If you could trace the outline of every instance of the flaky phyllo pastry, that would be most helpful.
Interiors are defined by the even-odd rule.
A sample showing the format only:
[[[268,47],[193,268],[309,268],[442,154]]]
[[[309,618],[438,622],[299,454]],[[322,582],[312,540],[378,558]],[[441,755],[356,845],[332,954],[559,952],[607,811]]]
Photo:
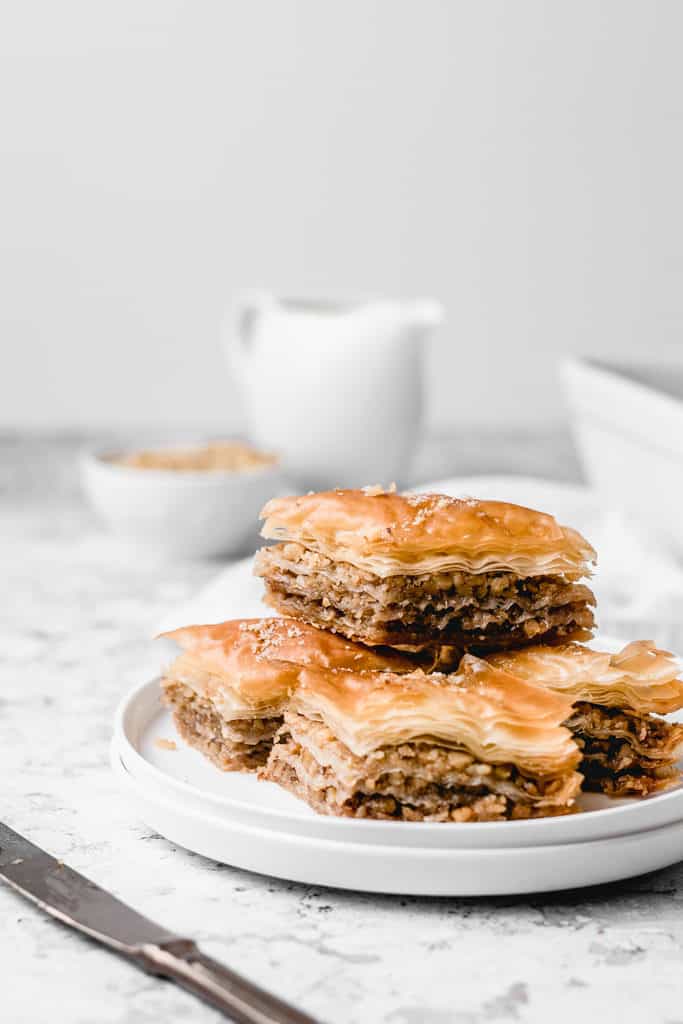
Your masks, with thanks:
[[[279,783],[322,813],[355,817],[418,821],[489,821],[563,814],[572,811],[582,778],[575,770],[581,755],[569,731],[560,724],[571,714],[572,698],[535,686],[496,669],[481,660],[466,655],[457,674],[393,673],[306,669],[301,672],[261,777]]]
[[[284,705],[296,685],[303,665],[323,668],[390,669],[396,673],[414,670],[414,664],[398,652],[372,650],[306,624],[282,618],[227,621],[221,624],[188,626],[162,635],[178,643],[183,651],[166,671],[162,680],[166,701],[171,707],[180,735],[224,770],[253,770],[265,763],[274,735],[282,723]]]
[[[645,795],[679,781],[680,775],[676,763],[683,750],[683,725],[669,723],[658,716],[683,708],[683,680],[678,677],[680,665],[674,656],[646,641],[632,642],[616,654],[602,653],[574,643],[556,647],[539,646],[493,655],[487,661],[529,681],[546,686],[573,699],[574,707],[565,724],[570,728],[582,750],[581,772],[585,775],[584,788],[600,790],[612,796]]]
[[[267,602],[279,611],[362,642],[419,650],[442,647],[475,652],[512,648],[535,641],[555,642],[592,636],[594,594],[579,580],[588,575],[596,552],[578,532],[558,524],[552,516],[502,502],[450,498],[434,494],[405,495],[368,489],[342,490],[271,500],[264,508],[263,536],[280,542],[258,552],[255,571],[265,579]]]

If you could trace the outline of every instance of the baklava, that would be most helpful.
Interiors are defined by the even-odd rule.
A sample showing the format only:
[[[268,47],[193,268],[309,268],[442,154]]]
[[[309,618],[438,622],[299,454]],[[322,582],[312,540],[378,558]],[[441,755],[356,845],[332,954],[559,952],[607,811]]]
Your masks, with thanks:
[[[414,663],[398,652],[369,649],[306,624],[282,618],[235,620],[213,625],[194,625],[163,634],[178,643],[183,651],[166,671],[162,680],[165,701],[172,708],[175,724],[181,736],[223,770],[254,770],[265,763],[275,734],[282,723],[283,707],[297,682],[302,666],[316,666],[324,668],[389,669],[397,673],[414,670]]]
[[[261,778],[277,782],[322,814],[391,820],[477,822],[561,815],[572,811],[582,780],[576,769],[581,754],[570,733],[562,724],[571,711],[572,699],[510,676],[471,656],[465,656],[457,674],[393,673],[306,669],[301,672]]]
[[[683,750],[683,725],[669,722],[659,716],[683,708],[683,680],[679,678],[680,665],[674,656],[646,641],[636,641],[629,644],[616,654],[597,652],[577,643],[555,647],[531,647],[524,650],[493,655],[488,661],[528,681],[548,687],[573,699],[574,707],[565,724],[573,733],[582,751],[581,771],[585,777],[584,788],[603,792],[611,796],[643,796],[674,784],[681,780],[677,761]]]
[[[280,542],[258,551],[254,571],[265,580],[267,604],[283,613],[370,645],[386,645],[413,650],[438,649],[483,653],[542,641],[548,644],[592,636],[594,595],[581,579],[589,574],[596,552],[577,531],[558,524],[552,516],[511,504],[430,494],[405,495],[368,488],[361,490],[339,490],[271,500],[263,510],[263,537]]]

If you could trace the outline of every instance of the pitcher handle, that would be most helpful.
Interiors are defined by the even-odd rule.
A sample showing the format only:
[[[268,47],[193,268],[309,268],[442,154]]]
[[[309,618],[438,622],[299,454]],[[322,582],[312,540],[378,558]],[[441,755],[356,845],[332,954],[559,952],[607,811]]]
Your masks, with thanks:
[[[266,306],[272,301],[266,293],[253,291],[246,293],[235,300],[226,311],[221,324],[221,341],[224,352],[232,371],[240,383],[244,375],[255,324]]]

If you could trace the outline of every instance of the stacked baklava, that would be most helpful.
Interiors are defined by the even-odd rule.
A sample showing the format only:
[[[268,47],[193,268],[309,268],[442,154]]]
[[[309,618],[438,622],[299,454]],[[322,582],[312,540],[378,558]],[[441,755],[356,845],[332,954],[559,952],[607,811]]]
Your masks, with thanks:
[[[557,815],[574,811],[581,786],[614,795],[646,795],[675,781],[683,728],[657,716],[683,706],[683,686],[674,657],[645,642],[631,644],[617,655],[601,654],[579,643],[592,637],[594,597],[587,583],[596,555],[587,540],[549,515],[506,503],[365,488],[274,499],[265,506],[263,536],[274,542],[257,553],[255,571],[265,582],[266,602],[285,617],[190,627],[170,634],[184,649],[163,680],[180,734],[223,769],[258,770],[260,777],[282,785],[323,814],[411,821],[488,821]]]

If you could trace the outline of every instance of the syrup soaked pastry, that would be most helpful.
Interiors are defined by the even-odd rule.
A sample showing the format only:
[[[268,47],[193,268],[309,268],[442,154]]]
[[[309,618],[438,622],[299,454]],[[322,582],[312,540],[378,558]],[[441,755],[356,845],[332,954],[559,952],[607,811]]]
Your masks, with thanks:
[[[458,655],[465,651],[480,653],[517,647],[533,642],[553,643],[592,636],[594,595],[580,580],[589,574],[596,552],[578,532],[558,524],[552,516],[503,502],[452,498],[434,494],[404,495],[368,488],[361,490],[340,490],[271,500],[263,510],[263,536],[280,542],[257,553],[255,573],[265,579],[267,603],[281,612],[362,642],[416,650],[450,648]]]
[[[683,708],[683,680],[678,677],[680,666],[673,654],[658,649],[649,641],[637,641],[629,644],[616,654],[602,653],[574,643],[556,647],[530,647],[520,651],[496,654],[487,659],[494,665],[528,681],[544,685],[575,700],[574,707],[565,724],[570,728],[583,752],[581,771],[585,777],[584,788],[601,791],[611,796],[643,796],[681,781],[677,761],[683,752],[683,726],[656,716]]]
[[[463,659],[457,674],[336,671],[308,668],[301,672],[261,777],[281,784],[321,814],[409,821],[491,821],[560,815],[572,811],[582,780],[576,769],[581,754],[569,731],[560,724],[571,714],[572,698],[525,682],[468,655]]]
[[[265,763],[275,734],[282,723],[283,707],[297,682],[302,666],[315,666],[324,668],[389,669],[395,672],[409,672],[415,667],[412,661],[395,651],[372,650],[290,618],[234,620],[215,625],[188,626],[162,635],[177,642],[183,651],[167,670],[162,681],[166,703],[172,707],[176,727],[183,738],[224,770],[254,770]]]

